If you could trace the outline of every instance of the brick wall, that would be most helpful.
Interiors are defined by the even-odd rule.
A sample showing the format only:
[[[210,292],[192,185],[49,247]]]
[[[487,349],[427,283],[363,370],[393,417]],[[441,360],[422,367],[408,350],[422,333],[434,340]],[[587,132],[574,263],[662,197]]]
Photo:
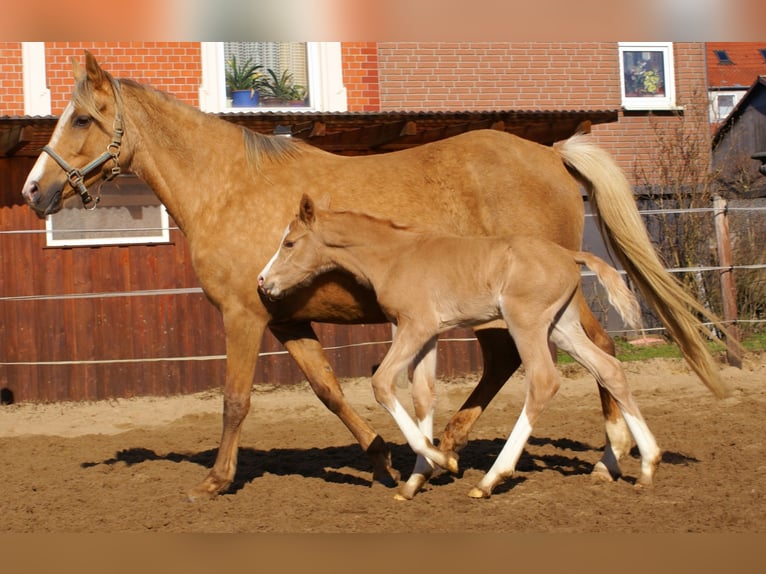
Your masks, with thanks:
[[[196,42],[50,42],[46,44],[47,79],[51,94],[52,114],[57,115],[63,111],[71,93],[73,79],[71,61],[73,57],[84,63],[84,50],[90,50],[101,65],[116,77],[127,77],[163,90],[192,105],[199,105],[199,88],[201,81],[201,59],[200,44]]]
[[[380,111],[379,66],[377,44],[369,42],[356,42],[354,43],[343,43],[341,47],[342,51],[343,78],[347,93],[347,100],[348,110],[352,112],[361,111]]]
[[[617,107],[620,99],[617,48],[614,43],[407,43],[383,43],[379,45],[382,109],[405,110],[566,109],[582,109],[602,106],[605,101],[611,102],[611,108]]]
[[[618,46],[616,42],[568,43],[382,43],[378,45],[381,110],[481,110],[485,109],[550,110],[621,109]],[[668,113],[650,114],[645,112],[621,113],[618,123],[594,126],[594,138],[612,153],[634,183],[639,183],[636,173],[652,168],[653,143],[657,137],[668,137],[683,121],[686,131],[698,131],[699,137],[706,139],[708,131],[705,84],[706,73],[704,43],[675,43],[674,50],[677,103],[684,108],[683,116]]]
[[[2,42],[0,46],[0,115],[24,115],[24,102],[21,42]]]

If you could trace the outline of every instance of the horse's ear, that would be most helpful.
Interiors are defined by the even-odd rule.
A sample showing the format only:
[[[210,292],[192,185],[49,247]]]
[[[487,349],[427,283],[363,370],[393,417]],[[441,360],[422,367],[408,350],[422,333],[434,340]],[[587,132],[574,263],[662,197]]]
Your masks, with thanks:
[[[84,68],[76,58],[72,57],[71,61],[72,63],[74,78],[76,82],[78,82],[83,79],[86,73]]]
[[[312,200],[307,194],[303,194],[300,202],[300,206],[299,217],[302,222],[310,226],[314,223],[315,219],[315,208],[314,204]]]
[[[88,78],[94,87],[99,87],[104,83],[108,81],[107,75],[99,65],[95,57],[89,51],[85,51],[86,60],[85,67],[85,73],[87,73]]]

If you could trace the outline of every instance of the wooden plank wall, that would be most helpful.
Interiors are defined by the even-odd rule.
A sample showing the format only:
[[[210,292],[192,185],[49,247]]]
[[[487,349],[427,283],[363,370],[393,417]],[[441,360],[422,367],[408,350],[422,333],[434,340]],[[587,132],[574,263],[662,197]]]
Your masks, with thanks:
[[[12,394],[14,402],[39,402],[190,393],[223,385],[226,363],[223,359],[96,363],[91,361],[122,361],[134,359],[178,357],[217,357],[226,355],[221,316],[201,293],[185,294],[50,300],[0,300],[0,389]],[[198,287],[184,236],[173,230],[170,245],[46,248],[44,234],[0,233],[0,297],[122,292]],[[330,363],[339,377],[368,376],[387,350],[385,343],[351,348],[351,344],[391,340],[389,325],[364,325],[356,326],[316,325],[317,334],[325,347],[343,347],[327,351]],[[0,232],[45,228],[21,200],[20,191],[33,160],[0,158]],[[285,385],[303,380],[303,375],[271,334],[265,335],[254,381]],[[481,360],[476,341],[440,344],[440,374],[448,376],[477,370]],[[470,332],[462,331],[448,337],[471,337]]]

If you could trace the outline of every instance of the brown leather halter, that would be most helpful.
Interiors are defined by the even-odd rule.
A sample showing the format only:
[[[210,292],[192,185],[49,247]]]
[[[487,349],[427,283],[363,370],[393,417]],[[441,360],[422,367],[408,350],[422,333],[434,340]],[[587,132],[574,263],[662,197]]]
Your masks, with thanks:
[[[66,172],[68,182],[72,188],[79,192],[83,205],[88,209],[94,209],[100,200],[100,196],[92,197],[83,181],[89,174],[98,169],[111,160],[115,163],[110,170],[104,170],[101,182],[109,181],[120,174],[119,158],[122,138],[124,132],[122,118],[122,108],[119,95],[119,85],[117,80],[111,80],[117,108],[114,120],[114,134],[112,140],[101,155],[82,168],[73,168],[58,154],[48,145],[41,148]],[[92,207],[86,207],[92,202]]]

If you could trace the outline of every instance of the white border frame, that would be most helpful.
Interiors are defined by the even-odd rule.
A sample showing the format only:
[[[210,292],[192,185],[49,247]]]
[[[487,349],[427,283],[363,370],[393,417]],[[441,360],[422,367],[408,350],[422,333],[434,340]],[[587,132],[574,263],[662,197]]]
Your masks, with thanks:
[[[618,52],[621,96],[623,108],[627,110],[673,110],[677,109],[676,105],[673,48],[673,42],[618,42]],[[659,97],[626,97],[623,52],[634,52],[638,51],[647,51],[662,52],[664,61],[665,75],[665,96]]]
[[[331,111],[344,112],[348,110],[346,89],[343,84],[341,46],[339,42],[307,42],[307,51],[310,99],[311,105],[306,107],[265,107],[239,108],[227,107],[225,88],[225,72],[222,42],[201,42],[202,80],[199,91],[200,110],[207,112],[220,113],[288,112],[315,111]]]

